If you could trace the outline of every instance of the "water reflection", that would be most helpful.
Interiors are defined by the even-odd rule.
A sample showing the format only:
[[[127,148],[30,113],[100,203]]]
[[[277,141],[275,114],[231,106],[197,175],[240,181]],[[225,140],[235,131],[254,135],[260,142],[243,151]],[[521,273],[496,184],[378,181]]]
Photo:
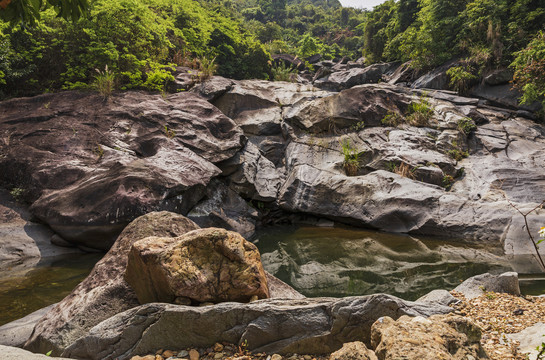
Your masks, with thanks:
[[[65,297],[82,279],[86,277],[96,262],[101,258],[104,254],[72,254],[68,256],[42,259],[38,264],[32,264],[28,267],[24,264],[0,271],[0,325],[20,318],[34,311],[59,301]]]
[[[476,248],[456,246],[450,243],[416,238],[409,236],[343,228],[288,227],[263,230],[257,237],[265,269],[291,285],[306,296],[338,296],[361,295],[382,292],[398,296],[410,300],[414,300],[434,289],[452,289],[462,281],[474,275],[486,272],[499,273],[512,270],[508,261],[500,256],[501,249],[493,249],[495,253]]]

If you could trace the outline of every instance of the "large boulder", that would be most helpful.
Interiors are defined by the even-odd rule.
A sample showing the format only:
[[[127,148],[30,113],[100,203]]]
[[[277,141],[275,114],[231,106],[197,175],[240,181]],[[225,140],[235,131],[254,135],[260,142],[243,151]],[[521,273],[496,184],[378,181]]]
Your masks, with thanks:
[[[108,253],[95,266],[88,277],[79,284],[70,294],[48,311],[42,319],[37,323],[31,336],[25,344],[25,348],[34,352],[45,353],[52,350],[54,355],[60,354],[64,348],[86,333],[91,328],[102,321],[118,313],[139,305],[136,295],[126,282],[123,277],[127,264],[127,257],[132,244],[141,239],[151,236],[175,237],[199,228],[195,223],[181,215],[167,212],[156,212],[139,217],[126,227]]]
[[[456,360],[475,359],[489,359],[480,343],[481,333],[479,327],[464,317],[447,315],[434,315],[429,318],[402,316],[396,321],[389,317],[380,318],[372,327],[371,343],[379,360],[392,359],[423,360],[448,359]]]
[[[392,86],[368,84],[354,87],[334,95],[313,100],[299,102],[287,110],[285,117],[285,121],[293,126],[312,133],[317,133],[327,131],[334,132],[357,125],[362,122],[367,126],[380,126],[383,118],[390,112],[405,113],[411,97],[399,92]]]
[[[268,298],[269,294],[266,277],[257,247],[243,238],[240,234],[217,228],[210,228],[192,231],[179,237],[172,238],[150,237],[134,243],[129,254],[125,279],[135,292],[141,304],[153,302],[181,303],[186,302],[198,304],[208,302],[216,303],[230,301],[248,302],[254,297],[258,299]]]
[[[465,280],[465,281],[454,289],[454,291],[461,293],[468,299],[472,299],[480,296],[487,292],[492,291],[490,292],[506,293],[518,296],[521,295],[519,284],[518,275],[516,272],[507,272],[499,275],[495,275],[488,273],[477,275]]]
[[[285,82],[271,82],[259,80],[246,80],[238,82],[227,92],[212,102],[217,107],[225,114],[236,122],[244,131],[246,135],[260,135],[264,136],[280,134],[284,108],[304,99],[310,99],[325,96],[329,93],[312,86]]]
[[[248,304],[234,303],[223,303],[211,306],[195,307],[157,303],[147,304],[127,311],[105,321],[91,329],[87,335],[80,338],[64,352],[63,356],[90,359],[127,359],[134,355],[148,353],[160,348],[208,347],[217,342],[241,343],[246,341],[249,349],[256,352],[285,353],[329,353],[341,348],[344,342],[363,341],[370,346],[371,325],[381,316],[399,317],[403,315],[422,316],[451,312],[451,307],[422,305],[405,301],[388,295],[379,295],[341,298],[318,298],[287,301],[270,299],[253,302]]]
[[[378,83],[382,78],[384,74],[396,68],[400,63],[381,63],[379,64],[374,64],[364,68],[354,67],[344,70],[334,72],[323,78],[314,81],[315,86],[328,90],[339,91],[353,87],[353,86],[372,83]]]
[[[6,187],[23,189],[26,199],[32,203],[31,212],[66,240],[91,248],[108,250],[121,230],[133,219],[150,211],[170,210],[185,214],[203,197],[209,181],[221,171],[214,165],[231,157],[243,146],[243,136],[239,127],[200,96],[181,92],[165,97],[139,92],[116,93],[106,100],[95,93],[65,92],[61,94],[47,94],[31,98],[13,99],[0,103],[0,125],[8,141],[0,141],[0,183]]]

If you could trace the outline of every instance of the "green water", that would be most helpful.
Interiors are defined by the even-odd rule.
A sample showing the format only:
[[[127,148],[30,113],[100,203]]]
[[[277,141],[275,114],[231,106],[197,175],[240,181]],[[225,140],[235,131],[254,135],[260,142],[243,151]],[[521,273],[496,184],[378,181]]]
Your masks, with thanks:
[[[371,294],[380,292],[395,295],[408,300],[414,300],[434,289],[452,289],[469,277],[486,272],[499,273],[513,270],[512,266],[501,254],[501,249],[482,248],[465,246],[450,242],[347,228],[330,228],[285,226],[265,229],[259,232],[256,239],[265,269],[307,296],[343,296]],[[28,269],[18,267],[0,271],[0,325],[21,318],[32,312],[61,300],[87,275],[103,254],[74,254],[69,256],[46,259]],[[523,293],[537,295],[545,293],[545,281],[537,275],[521,276],[521,289]]]
[[[1,271],[0,276],[0,325],[23,317],[34,311],[62,300],[82,280],[87,276],[96,262],[101,258],[104,254],[72,254],[68,256],[58,257],[51,259],[44,259],[35,266],[27,270],[17,267]]]
[[[484,249],[475,247],[461,246],[451,242],[415,238],[410,236],[344,228],[290,227],[279,227],[272,229],[267,229],[259,233],[257,245],[262,255],[262,260],[266,270],[291,285],[306,296],[346,296],[371,294],[380,292],[395,295],[408,300],[414,300],[434,289],[452,289],[469,277],[486,272],[499,273],[513,270],[510,264],[501,254],[501,249]]]

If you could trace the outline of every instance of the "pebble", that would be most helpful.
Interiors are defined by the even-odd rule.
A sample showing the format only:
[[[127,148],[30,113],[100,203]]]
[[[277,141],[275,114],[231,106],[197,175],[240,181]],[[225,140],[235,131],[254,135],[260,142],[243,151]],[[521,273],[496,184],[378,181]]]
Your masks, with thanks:
[[[271,358],[271,360],[282,360],[282,356],[278,354],[273,354]]]
[[[189,352],[186,350],[181,350],[177,355],[177,357],[184,358],[188,356],[189,356]]]
[[[217,360],[222,359],[224,357],[224,353],[220,352],[219,352],[214,355],[214,359]]]
[[[253,295],[250,299],[249,302],[253,302],[258,300],[259,299],[257,295]]]
[[[189,352],[189,354],[190,360],[199,360],[199,358],[200,356],[198,351],[194,349],[191,349]]]
[[[224,346],[222,344],[218,343],[217,342],[214,346],[213,350],[216,352],[222,352],[224,348]]]
[[[308,355],[304,355],[304,360],[312,360],[312,356]]]
[[[167,350],[162,353],[163,358],[169,358],[175,356],[175,352],[170,350]]]

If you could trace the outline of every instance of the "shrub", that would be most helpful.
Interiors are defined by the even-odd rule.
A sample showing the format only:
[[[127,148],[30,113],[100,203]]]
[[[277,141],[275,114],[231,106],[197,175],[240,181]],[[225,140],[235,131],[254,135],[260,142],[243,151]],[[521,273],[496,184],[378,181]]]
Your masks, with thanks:
[[[271,68],[272,78],[275,81],[284,81],[295,82],[297,74],[297,69],[291,67],[286,65],[284,62],[279,62],[281,63],[276,65]]]
[[[469,67],[461,66],[456,66],[448,69],[446,73],[449,78],[449,83],[451,87],[461,95],[466,94],[470,86],[474,81],[478,79],[478,76],[474,75],[471,71],[472,69]]]
[[[355,176],[360,168],[359,157],[359,153],[356,148],[352,147],[348,139],[341,143],[341,151],[344,156],[343,166],[347,176]]]
[[[452,186],[455,181],[453,177],[450,175],[444,175],[442,180],[442,184],[445,189],[449,190]]]
[[[219,65],[215,64],[216,57],[211,60],[210,60],[206,57],[204,57],[199,60],[198,76],[198,80],[202,82],[208,79],[214,75]]]
[[[465,134],[466,136],[470,134],[475,131],[477,127],[473,121],[472,119],[466,117],[459,120],[457,126],[458,130]]]
[[[404,120],[403,117],[399,114],[395,112],[391,111],[389,111],[385,117],[381,120],[381,123],[386,126],[397,127],[398,125],[402,124]]]
[[[428,126],[431,119],[433,115],[434,111],[429,102],[424,96],[421,96],[418,102],[413,102],[409,105],[408,110],[407,120],[411,125],[416,126]]]
[[[523,94],[520,100],[521,104],[529,104],[535,101],[540,101],[545,108],[545,75],[545,32],[541,31],[532,40],[525,49],[515,53],[516,58],[511,65],[514,69],[514,82],[517,88],[521,90]]]

